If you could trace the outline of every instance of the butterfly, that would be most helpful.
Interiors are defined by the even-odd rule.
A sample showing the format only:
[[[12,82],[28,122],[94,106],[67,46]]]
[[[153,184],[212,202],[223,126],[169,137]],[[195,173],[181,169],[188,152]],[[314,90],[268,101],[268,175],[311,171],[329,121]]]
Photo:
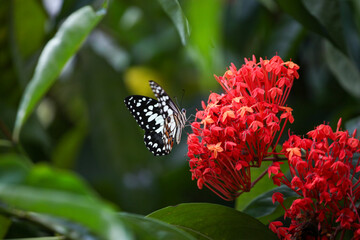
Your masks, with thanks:
[[[157,100],[149,97],[138,95],[132,95],[125,98],[124,102],[127,107],[141,128],[145,130],[144,139],[145,144],[149,151],[155,156],[168,155],[171,151],[175,140],[178,145],[181,139],[182,129],[184,128],[186,121],[186,113],[185,109],[180,110],[176,104],[172,100],[162,87],[153,81],[149,81],[150,86]]]

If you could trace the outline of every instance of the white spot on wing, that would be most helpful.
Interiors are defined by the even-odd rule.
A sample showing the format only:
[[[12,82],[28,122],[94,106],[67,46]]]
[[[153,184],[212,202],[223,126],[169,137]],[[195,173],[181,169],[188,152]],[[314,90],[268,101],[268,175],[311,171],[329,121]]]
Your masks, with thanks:
[[[154,121],[153,120],[157,117],[159,116],[156,114],[151,115],[148,119],[148,122]]]
[[[163,120],[162,116],[158,116],[157,118],[156,116],[155,122],[156,120],[156,124],[163,124],[164,121]]]

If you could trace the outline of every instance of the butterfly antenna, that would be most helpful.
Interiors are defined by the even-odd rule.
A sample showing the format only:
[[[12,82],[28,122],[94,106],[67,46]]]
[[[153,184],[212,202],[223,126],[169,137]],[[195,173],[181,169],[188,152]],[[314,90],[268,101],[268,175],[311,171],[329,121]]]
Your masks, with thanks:
[[[183,99],[185,94],[185,89],[182,89],[183,93],[181,99],[181,101],[180,104],[181,102],[180,106],[182,106]]]
[[[182,88],[183,93],[181,98],[180,105],[176,96],[174,98],[176,102],[176,103],[180,108],[182,105],[183,99],[185,92],[184,88],[183,90]]]
[[[186,121],[190,121],[193,117],[193,120],[195,120],[195,115],[193,114],[191,114],[187,117]]]
[[[185,127],[189,127],[194,128],[200,131],[203,129],[189,125],[185,125]]]
[[[188,116],[186,120],[186,123],[189,123],[184,125],[186,126],[183,127],[191,127],[190,121],[191,122],[195,121],[195,116],[196,115],[192,114]]]

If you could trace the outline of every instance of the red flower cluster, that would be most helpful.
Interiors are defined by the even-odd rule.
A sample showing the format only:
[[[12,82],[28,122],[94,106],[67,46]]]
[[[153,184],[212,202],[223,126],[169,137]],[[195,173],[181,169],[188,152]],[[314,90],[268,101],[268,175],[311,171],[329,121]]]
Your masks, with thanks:
[[[277,201],[285,208],[285,217],[291,218],[291,223],[289,227],[283,227],[281,222],[274,222],[270,224],[270,228],[276,233],[280,239],[335,239],[336,235],[342,231],[347,230],[353,230],[355,239],[360,239],[360,224],[359,209],[356,203],[359,199],[360,195],[360,181],[355,174],[360,171],[360,159],[358,154],[360,153],[360,141],[355,138],[356,132],[355,130],[351,137],[347,131],[340,131],[341,118],[334,133],[330,126],[322,124],[307,134],[309,138],[301,138],[295,135],[290,136],[289,140],[283,144],[283,152],[288,159],[290,171],[292,179],[288,180],[278,167],[278,173],[273,177],[274,183],[278,185],[285,184],[298,194],[300,198],[294,201],[289,209],[286,209],[282,203],[283,200],[281,194],[277,193],[273,194],[273,201]]]
[[[203,110],[197,112],[195,121],[191,124],[193,133],[188,136],[188,157],[193,179],[197,179],[197,183],[200,190],[204,185],[226,200],[232,200],[242,192],[249,191],[251,186],[250,166],[260,166],[263,158],[272,154],[268,152],[269,148],[276,145],[287,121],[293,122],[292,109],[284,105],[293,84],[294,79],[299,77],[297,72],[299,66],[290,61],[285,63],[278,55],[269,60],[260,59],[258,64],[254,56],[252,60],[245,59],[245,64],[239,70],[232,64],[222,77],[214,76],[226,92],[222,94],[211,93],[207,103],[202,102]]]

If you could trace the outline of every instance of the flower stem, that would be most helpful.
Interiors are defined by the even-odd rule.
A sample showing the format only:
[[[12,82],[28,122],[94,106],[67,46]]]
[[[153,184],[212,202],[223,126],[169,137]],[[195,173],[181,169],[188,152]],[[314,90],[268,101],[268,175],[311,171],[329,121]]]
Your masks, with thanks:
[[[253,188],[255,184],[259,181],[265,176],[268,171],[268,167],[265,171],[260,174],[258,178],[251,183],[251,187],[249,188]]]
[[[342,230],[340,238],[340,240],[343,240],[345,235],[345,230]]]
[[[277,162],[287,160],[285,161],[289,160],[285,157],[280,158],[278,157],[272,157],[270,158],[265,158],[261,161],[268,161]]]

